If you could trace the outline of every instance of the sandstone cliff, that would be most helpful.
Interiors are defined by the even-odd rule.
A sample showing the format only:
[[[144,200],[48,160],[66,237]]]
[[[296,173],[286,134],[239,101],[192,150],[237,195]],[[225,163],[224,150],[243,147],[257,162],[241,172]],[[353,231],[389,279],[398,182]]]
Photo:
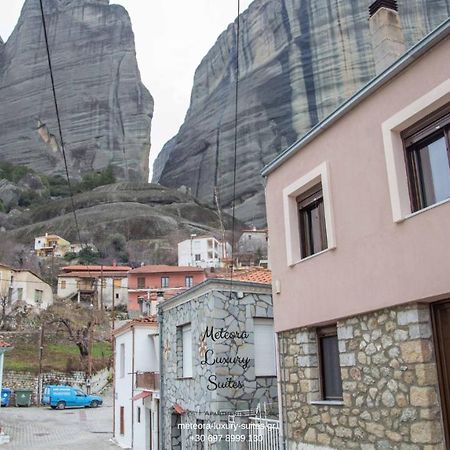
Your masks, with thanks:
[[[129,17],[124,8],[118,5],[109,5],[109,0],[44,0],[50,47],[63,130],[71,176],[77,178],[84,173],[100,170],[112,164],[117,179],[148,181],[148,159],[150,148],[150,130],[153,111],[153,99],[141,82],[135,54],[134,38]],[[26,0],[17,25],[6,43],[0,42],[0,160],[31,167],[39,173],[59,174],[64,171],[52,94],[39,4],[39,0]]]
[[[368,23],[368,0],[335,1],[331,0],[255,0],[241,16],[239,121],[238,133],[237,214],[240,219],[259,225],[265,224],[264,186],[260,173],[262,167],[324,117],[374,75],[374,65]],[[190,188],[193,195],[203,201],[213,203],[214,186],[219,188],[222,206],[229,207],[232,201],[235,81],[236,24],[232,24],[217,40],[196,71],[189,110],[178,134],[166,144],[155,164],[153,180],[172,187],[184,185]],[[408,48],[450,15],[450,0],[398,0],[399,9]]]

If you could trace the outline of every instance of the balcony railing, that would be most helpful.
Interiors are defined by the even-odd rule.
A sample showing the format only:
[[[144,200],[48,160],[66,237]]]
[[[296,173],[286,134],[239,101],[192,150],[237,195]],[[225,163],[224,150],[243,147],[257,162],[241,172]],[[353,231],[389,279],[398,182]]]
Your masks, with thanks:
[[[160,389],[160,374],[156,372],[143,372],[136,374],[136,388],[146,389],[155,391]]]

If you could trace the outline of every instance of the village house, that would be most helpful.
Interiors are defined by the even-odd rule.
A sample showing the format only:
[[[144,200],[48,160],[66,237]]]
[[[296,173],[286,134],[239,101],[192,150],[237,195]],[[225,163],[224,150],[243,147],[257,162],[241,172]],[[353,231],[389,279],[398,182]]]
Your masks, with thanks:
[[[44,309],[53,303],[53,295],[51,286],[30,270],[20,269],[15,269],[6,265],[0,264],[0,302],[5,305],[7,311],[17,302],[24,302],[30,306],[40,309]]]
[[[15,269],[13,275],[11,285],[11,305],[13,305],[17,302],[24,302],[28,305],[40,309],[45,309],[53,303],[53,294],[51,286],[33,272],[29,270]]]
[[[71,246],[70,242],[59,236],[55,234],[46,233],[44,236],[39,236],[35,238],[35,243],[34,247],[36,255],[39,257],[46,257],[50,256],[59,257],[63,257],[71,250]]]
[[[152,315],[156,313],[156,307],[157,301],[170,298],[175,295],[200,283],[206,279],[206,274],[204,269],[196,267],[186,267],[163,265],[144,265],[130,271],[128,275],[128,312],[130,317],[137,317],[141,315]]]
[[[265,167],[271,267],[273,272],[274,314],[279,343],[281,393],[285,447],[291,450],[318,449],[449,449],[450,376],[450,167],[450,18],[393,63],[391,57],[401,54],[401,30],[394,2],[378,1],[371,7],[370,26],[374,34],[376,66],[380,73],[329,116]]]
[[[123,448],[131,448],[137,450],[158,449],[159,441],[159,347],[158,325],[155,316],[131,320],[114,331],[115,364],[114,391],[114,440]]]
[[[277,394],[275,338],[273,327],[272,302],[270,277],[267,273],[263,283],[224,279],[210,279],[170,299],[160,303],[158,307],[162,353],[160,357],[161,383],[160,399],[161,403],[161,448],[174,449],[219,448],[227,442],[238,443],[240,449],[245,436],[248,445],[248,429],[207,429],[215,424],[254,424],[261,416],[266,419],[277,416]],[[217,443],[218,435],[222,435],[223,443]]]
[[[267,264],[268,246],[268,233],[267,229],[258,229],[254,228],[242,230],[241,235],[238,241],[238,253],[239,263],[245,266],[257,266]]]
[[[98,265],[72,265],[63,267],[58,277],[57,297],[61,299],[69,299],[94,305],[98,307],[109,308],[120,306],[126,306],[128,302],[128,273],[132,267],[113,265],[114,266]]]
[[[13,279],[14,269],[7,265],[1,264],[0,265],[0,295],[1,299],[9,298],[12,279]]]
[[[213,236],[197,236],[193,234],[190,238],[178,243],[178,266],[188,266],[206,268],[218,268],[226,266],[226,260],[231,257],[231,245],[227,242],[221,242]]]

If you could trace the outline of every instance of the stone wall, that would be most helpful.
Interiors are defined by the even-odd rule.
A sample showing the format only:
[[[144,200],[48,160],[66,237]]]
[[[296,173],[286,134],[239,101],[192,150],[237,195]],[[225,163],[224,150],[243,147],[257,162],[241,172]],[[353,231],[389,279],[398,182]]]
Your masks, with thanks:
[[[228,421],[228,415],[237,410],[256,410],[257,406],[267,406],[268,411],[276,414],[278,410],[276,377],[255,377],[253,317],[273,317],[272,301],[270,287],[258,289],[254,292],[228,292],[222,287],[223,291],[213,290],[201,294],[167,311],[163,311],[162,334],[164,350],[162,364],[162,394],[161,399],[163,411],[161,422],[164,438],[164,448],[171,448],[171,430],[175,419],[172,415],[174,405],[179,404],[185,411],[181,419],[183,423],[195,424],[197,420],[202,420],[206,423],[213,422]],[[182,341],[179,326],[191,323],[193,351],[193,378],[182,379],[182,364],[181,351]],[[216,358],[235,356],[250,357],[250,364],[244,369],[237,364],[218,364],[212,367],[200,364],[207,349],[212,349]],[[208,326],[218,330],[222,328],[232,332],[249,332],[249,338],[223,339],[214,341],[208,336],[204,342],[202,338]],[[224,382],[229,378],[242,383],[242,387],[221,387],[216,390],[208,390],[210,375],[217,375],[217,382]],[[196,448],[196,444],[191,438],[196,431],[183,430],[182,439],[187,449]],[[210,434],[221,434],[215,431]]]
[[[337,323],[337,329],[343,391],[343,404],[313,404],[321,399],[316,333],[314,329],[303,328],[284,332],[279,335],[280,347],[282,386],[282,400],[285,407],[285,426],[289,450],[323,449],[400,450],[444,450],[444,443],[436,365],[432,337],[432,329],[429,306],[415,304],[376,312],[343,320]]]
[[[3,387],[11,388],[13,392],[17,389],[27,389],[33,391],[32,400],[33,404],[37,404],[39,379],[35,373],[29,372],[5,371],[3,375]],[[63,384],[78,387],[86,391],[86,376],[85,372],[79,371],[68,373],[54,371],[42,374],[42,383],[44,386],[48,384]],[[91,383],[91,393],[98,393],[108,384],[109,380],[110,371],[105,369],[92,376]]]

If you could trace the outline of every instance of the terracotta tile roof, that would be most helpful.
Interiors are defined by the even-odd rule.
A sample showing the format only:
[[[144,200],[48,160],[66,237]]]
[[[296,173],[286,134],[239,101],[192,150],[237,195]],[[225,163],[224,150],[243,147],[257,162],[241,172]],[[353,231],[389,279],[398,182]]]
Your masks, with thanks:
[[[256,268],[235,269],[233,273],[233,280],[239,281],[243,281],[254,282],[265,284],[272,284],[272,274],[271,270],[258,267],[254,267]],[[211,278],[216,278],[231,279],[231,274],[232,273],[228,272],[223,273],[211,274]]]
[[[105,266],[97,265],[72,265],[70,266],[66,266],[61,269],[64,271],[101,271],[103,267],[103,272],[107,271],[122,272],[127,272],[131,270],[131,267],[125,266],[111,266],[103,265]]]
[[[136,318],[131,320],[131,324],[139,324],[156,323],[158,322],[155,314],[151,316]]]
[[[12,344],[9,343],[5,341],[1,340],[0,341],[0,348],[8,348],[12,347]]]
[[[159,265],[145,265],[129,271],[131,274],[138,273],[161,273],[192,272],[203,272],[204,270],[203,268],[187,266],[181,266]]]

